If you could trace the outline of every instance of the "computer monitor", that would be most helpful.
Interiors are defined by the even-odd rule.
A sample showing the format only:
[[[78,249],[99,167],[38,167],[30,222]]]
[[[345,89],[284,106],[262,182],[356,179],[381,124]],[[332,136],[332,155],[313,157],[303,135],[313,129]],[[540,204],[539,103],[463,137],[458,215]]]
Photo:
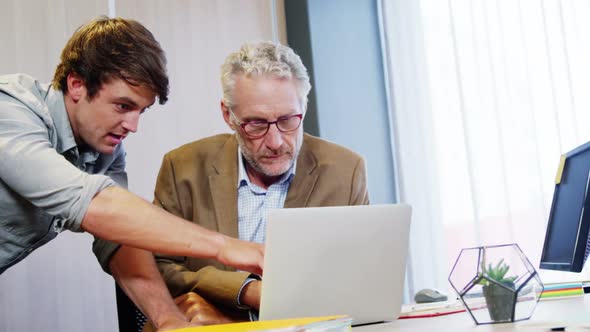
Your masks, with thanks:
[[[590,252],[590,240],[589,236],[590,224],[590,142],[589,142],[561,156],[555,183],[556,183],[551,208],[540,265],[541,269],[557,270],[575,272],[580,272]]]

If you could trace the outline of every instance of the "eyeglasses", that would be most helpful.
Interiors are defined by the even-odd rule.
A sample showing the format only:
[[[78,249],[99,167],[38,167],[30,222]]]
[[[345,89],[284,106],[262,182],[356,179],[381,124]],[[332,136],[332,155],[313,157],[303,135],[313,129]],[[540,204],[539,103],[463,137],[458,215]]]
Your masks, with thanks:
[[[236,116],[230,108],[229,110],[231,115],[236,123],[242,128],[246,135],[252,138],[259,138],[265,136],[269,130],[271,124],[276,124],[277,128],[280,132],[291,132],[297,130],[301,124],[303,116],[303,114],[297,114],[278,118],[276,121],[269,122],[264,120],[254,120],[245,122],[241,122]]]

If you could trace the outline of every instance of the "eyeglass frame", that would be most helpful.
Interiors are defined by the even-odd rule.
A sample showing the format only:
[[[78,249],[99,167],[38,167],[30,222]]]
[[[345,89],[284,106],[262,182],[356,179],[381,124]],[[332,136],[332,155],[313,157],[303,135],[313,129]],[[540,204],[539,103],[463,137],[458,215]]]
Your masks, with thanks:
[[[267,127],[263,134],[259,135],[251,135],[246,131],[245,126],[252,122],[256,121],[262,123],[260,120],[248,121],[243,122],[239,120],[231,108],[228,107],[228,110],[238,126],[240,126],[246,135],[251,138],[260,138],[265,137],[269,130],[270,130],[270,126],[274,123],[278,131],[282,133],[286,133],[293,132],[300,128],[303,121],[303,113],[301,113],[280,117],[274,121],[269,121],[263,120],[267,125]],[[299,123],[297,127],[291,130],[286,130],[288,131],[283,130],[278,126],[278,122],[282,120],[288,119],[296,117],[300,119]]]

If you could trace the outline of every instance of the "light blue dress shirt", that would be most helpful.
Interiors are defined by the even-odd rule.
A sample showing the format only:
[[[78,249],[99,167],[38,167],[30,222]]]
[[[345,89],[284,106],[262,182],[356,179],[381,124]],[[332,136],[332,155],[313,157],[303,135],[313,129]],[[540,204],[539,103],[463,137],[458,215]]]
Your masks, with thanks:
[[[238,149],[238,229],[239,239],[263,244],[265,240],[267,213],[269,209],[282,208],[284,205],[290,184],[295,174],[296,161],[292,166],[278,181],[267,188],[266,190],[252,183],[249,178],[246,171],[240,146]],[[258,279],[251,277],[246,279],[239,291],[237,300],[238,306],[241,306],[239,299],[243,289],[249,283]],[[251,321],[258,320],[258,314],[250,309],[249,314]]]

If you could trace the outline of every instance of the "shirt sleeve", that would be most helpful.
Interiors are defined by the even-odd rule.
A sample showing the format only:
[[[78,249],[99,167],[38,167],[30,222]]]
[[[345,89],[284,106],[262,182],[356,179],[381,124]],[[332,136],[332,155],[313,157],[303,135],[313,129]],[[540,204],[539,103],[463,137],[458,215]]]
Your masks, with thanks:
[[[245,287],[245,286],[254,281],[258,281],[262,279],[260,277],[253,274],[251,274],[244,282],[241,286],[238,292],[238,294],[236,298],[236,301],[238,308],[243,309],[251,309],[240,302],[240,298]]]
[[[81,231],[81,222],[93,197],[104,188],[116,184],[107,175],[90,175],[78,169],[57,152],[51,143],[47,127],[40,118],[17,101],[3,100],[0,104],[0,178],[14,191],[37,207],[49,214],[58,218],[60,223],[59,228],[68,229],[72,231]]]
[[[95,236],[92,248],[94,253],[102,268],[105,272],[110,274],[110,266],[109,268],[110,261],[113,256],[121,246],[120,244],[104,240]],[[121,145],[113,162],[105,174],[108,176],[121,187],[127,189],[128,185],[127,174],[125,170],[126,163],[125,159],[126,155]]]

